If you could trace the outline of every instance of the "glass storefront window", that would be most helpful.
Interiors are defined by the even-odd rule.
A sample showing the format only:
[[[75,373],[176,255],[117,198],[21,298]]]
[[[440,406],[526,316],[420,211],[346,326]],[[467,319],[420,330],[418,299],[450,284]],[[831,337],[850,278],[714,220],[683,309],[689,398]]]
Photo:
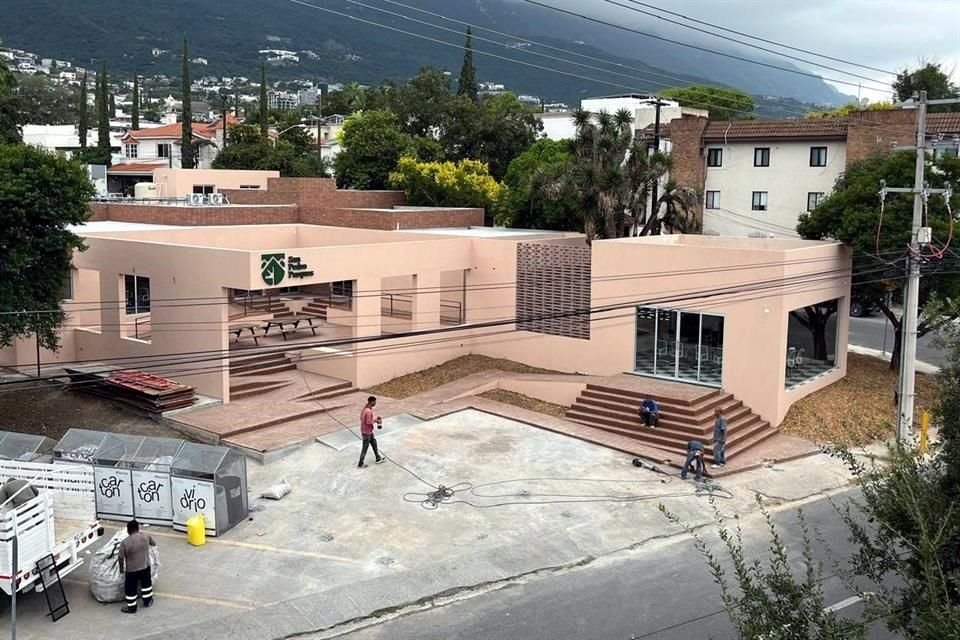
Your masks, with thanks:
[[[834,299],[790,311],[788,317],[788,335],[786,351],[785,380],[785,387],[789,389],[819,376],[836,367],[838,304],[838,300]]]
[[[724,318],[720,316],[682,311],[641,307],[637,309],[635,357],[635,372],[644,374],[721,387],[722,379]]]

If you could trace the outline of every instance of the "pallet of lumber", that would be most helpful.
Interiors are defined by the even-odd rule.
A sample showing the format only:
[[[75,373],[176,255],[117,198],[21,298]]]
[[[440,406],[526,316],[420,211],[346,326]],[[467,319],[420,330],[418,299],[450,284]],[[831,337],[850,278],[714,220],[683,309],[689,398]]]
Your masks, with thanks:
[[[86,370],[85,366],[66,370],[74,387],[83,391],[106,398],[119,401],[151,413],[160,413],[191,406],[195,400],[195,388],[174,381],[140,371],[126,370],[118,370],[106,372],[101,369]]]

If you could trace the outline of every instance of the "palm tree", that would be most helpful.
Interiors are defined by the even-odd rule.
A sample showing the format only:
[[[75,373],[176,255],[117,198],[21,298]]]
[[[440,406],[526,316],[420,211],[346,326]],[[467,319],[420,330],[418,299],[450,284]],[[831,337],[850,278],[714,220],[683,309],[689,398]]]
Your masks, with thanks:
[[[611,238],[622,237],[632,221],[642,220],[645,207],[655,180],[659,180],[670,169],[670,158],[659,152],[649,153],[645,143],[635,140],[632,126],[633,118],[626,109],[613,114],[602,111],[595,115],[579,109],[573,115],[577,133],[574,142],[574,157],[570,167],[560,177],[562,184],[550,186],[543,191],[554,196],[574,194],[579,201],[584,218],[584,232],[589,243],[596,237]],[[675,198],[670,200],[672,211],[686,203],[686,196],[674,189]],[[642,234],[659,233],[661,227],[652,221]],[[671,220],[686,220],[684,216],[672,212]]]
[[[366,92],[358,83],[352,82],[344,87],[343,91],[346,102],[352,112],[360,111],[364,109],[366,105]]]

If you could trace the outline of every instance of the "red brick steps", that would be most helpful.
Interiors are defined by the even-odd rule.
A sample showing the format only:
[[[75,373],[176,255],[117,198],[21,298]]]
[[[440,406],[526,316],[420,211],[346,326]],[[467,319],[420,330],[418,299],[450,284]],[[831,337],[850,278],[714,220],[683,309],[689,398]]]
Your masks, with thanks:
[[[645,444],[680,454],[685,453],[688,440],[696,439],[704,443],[709,458],[713,455],[713,425],[715,408],[721,408],[728,422],[726,455],[729,459],[745,451],[778,432],[731,394],[718,390],[704,389],[703,393],[692,397],[672,396],[659,384],[649,393],[636,389],[619,388],[607,385],[588,384],[576,401],[567,411],[566,418],[570,421],[608,433],[635,439]],[[639,408],[643,398],[653,398],[660,405],[660,421],[655,429],[644,427],[639,417]]]

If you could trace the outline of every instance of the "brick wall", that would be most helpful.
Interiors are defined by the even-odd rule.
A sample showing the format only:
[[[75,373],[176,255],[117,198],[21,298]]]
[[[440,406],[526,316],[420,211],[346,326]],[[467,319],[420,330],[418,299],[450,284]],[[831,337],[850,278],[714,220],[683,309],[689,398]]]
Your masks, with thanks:
[[[518,318],[531,317],[538,319],[517,323],[517,329],[538,333],[589,340],[590,336],[591,314],[574,312],[589,310],[591,302],[591,251],[589,247],[541,243],[517,243],[517,258],[516,309]]]
[[[385,230],[445,227],[482,226],[484,221],[484,210],[479,208],[438,209],[428,210],[396,209],[390,211],[347,208],[338,208],[301,211],[300,221],[305,224],[312,224]]]
[[[902,146],[914,145],[916,137],[916,112],[906,108],[886,111],[874,111],[858,112],[850,117],[848,126],[846,156],[846,166],[852,163],[878,153],[890,152],[892,143],[896,143]]]
[[[670,122],[670,138],[672,145],[671,155],[673,164],[670,174],[671,178],[681,187],[690,187],[702,192],[705,185],[705,159],[702,155],[702,137],[709,121],[705,118],[682,118]],[[696,218],[702,222],[702,203],[698,203],[696,209]]]
[[[217,225],[275,224],[288,224],[298,222],[298,209],[294,205],[255,206],[178,206],[111,203],[92,203],[93,215],[90,219],[96,221],[107,220],[124,222],[192,226]]]

